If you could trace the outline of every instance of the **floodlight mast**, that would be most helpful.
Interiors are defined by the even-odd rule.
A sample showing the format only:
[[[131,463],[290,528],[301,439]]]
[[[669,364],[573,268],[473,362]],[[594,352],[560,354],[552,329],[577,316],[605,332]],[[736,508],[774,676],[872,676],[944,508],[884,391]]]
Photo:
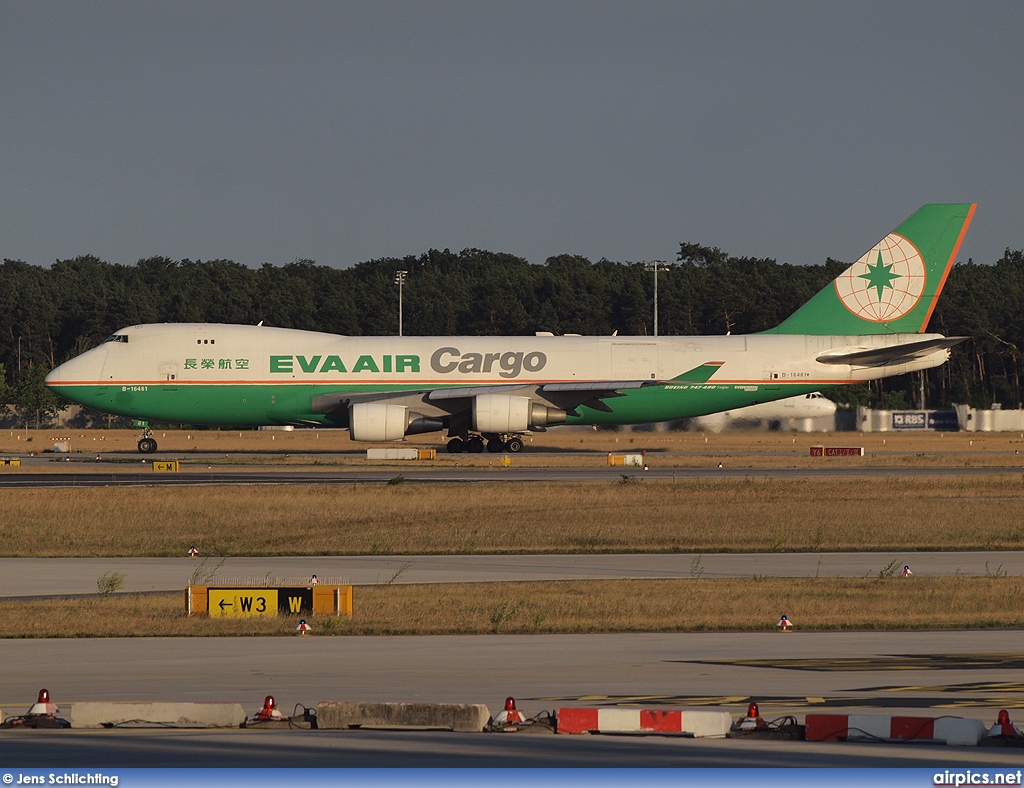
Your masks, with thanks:
[[[654,309],[653,336],[658,337],[658,271],[666,272],[670,269],[665,261],[643,261],[644,270],[654,272]]]
[[[395,282],[399,287],[399,308],[398,315],[399,331],[398,333],[400,337],[403,336],[403,312],[402,295],[404,282],[408,274],[408,270],[397,270],[395,276]]]

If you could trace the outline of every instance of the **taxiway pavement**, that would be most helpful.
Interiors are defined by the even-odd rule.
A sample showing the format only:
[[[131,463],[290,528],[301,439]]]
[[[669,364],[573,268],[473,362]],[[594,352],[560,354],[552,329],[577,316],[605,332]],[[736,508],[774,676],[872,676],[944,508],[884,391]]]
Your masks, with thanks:
[[[284,712],[324,700],[483,702],[495,711],[510,694],[527,715],[563,706],[724,707],[740,715],[750,699],[759,700],[764,718],[817,711],[964,716],[993,721],[999,709],[1024,706],[1024,648],[1018,631],[990,630],[966,632],[663,633],[453,637],[135,638],[0,641],[0,661],[6,674],[0,704],[7,713],[22,713],[44,686],[60,707],[88,700],[235,701],[256,712],[266,694],[274,694]],[[679,740],[486,735],[307,732],[38,732],[0,734],[0,761],[6,764],[169,765],[169,758],[188,756],[190,765],[334,765],[702,765],[922,765],[926,762],[1024,764],[1024,750],[987,751],[977,748],[713,742]]]
[[[321,582],[350,584],[584,580],[616,579],[778,577],[873,577],[900,574],[905,565],[917,576],[1024,576],[1024,551],[928,552],[849,553],[664,554],[323,556],[201,558],[0,558],[0,597],[71,595],[97,593],[97,579],[110,572],[124,576],[124,592],[181,591],[191,582],[209,585],[229,585],[244,581],[261,583],[264,578],[281,579],[290,584],[305,584],[314,573]]]

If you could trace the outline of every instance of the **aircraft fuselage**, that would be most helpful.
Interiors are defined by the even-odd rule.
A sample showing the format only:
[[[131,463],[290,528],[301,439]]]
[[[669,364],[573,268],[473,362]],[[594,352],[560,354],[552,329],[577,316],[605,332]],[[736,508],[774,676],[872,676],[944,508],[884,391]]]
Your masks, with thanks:
[[[213,324],[154,324],[119,329],[107,342],[59,366],[46,380],[51,389],[76,402],[108,412],[146,420],[225,425],[319,424],[344,427],[348,416],[342,408],[324,408],[323,401],[369,395],[397,402],[407,393],[423,416],[446,415],[446,408],[427,402],[424,392],[467,387],[529,392],[533,399],[561,407],[558,397],[538,388],[544,385],[626,381],[645,385],[626,389],[592,407],[585,403],[570,409],[566,424],[629,424],[688,418],[847,384],[937,366],[949,358],[947,348],[897,364],[865,366],[818,362],[818,357],[942,338],[931,334],[836,336],[759,334],[731,336],[658,337],[357,337],[269,327]],[[673,380],[704,364],[721,365],[706,381]]]

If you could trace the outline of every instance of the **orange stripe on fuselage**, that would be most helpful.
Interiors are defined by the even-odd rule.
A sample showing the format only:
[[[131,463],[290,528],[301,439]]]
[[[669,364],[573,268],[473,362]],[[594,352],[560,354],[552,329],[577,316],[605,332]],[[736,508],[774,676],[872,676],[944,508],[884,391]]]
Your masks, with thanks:
[[[928,325],[948,276],[973,217],[977,204],[972,204],[946,266],[940,282],[931,301],[929,308],[917,333],[923,333]]]

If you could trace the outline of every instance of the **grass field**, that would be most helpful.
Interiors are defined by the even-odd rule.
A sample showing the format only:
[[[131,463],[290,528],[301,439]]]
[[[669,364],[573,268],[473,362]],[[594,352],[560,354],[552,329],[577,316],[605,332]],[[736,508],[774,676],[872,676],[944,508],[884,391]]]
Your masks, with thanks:
[[[7,489],[0,498],[0,556],[182,556],[193,543],[204,556],[368,554],[693,552],[1020,549],[1024,544],[1024,476],[1005,474],[970,478],[927,478],[702,480],[572,483],[503,483],[400,485],[225,486],[170,488]]]
[[[365,586],[354,589],[354,618],[311,618],[315,636],[339,635],[625,632],[642,631],[770,631],[783,613],[801,630],[1021,627],[1024,622],[1024,578],[910,578],[890,577],[866,579],[627,580],[524,583]],[[290,616],[261,619],[226,619],[184,615],[182,593],[151,595],[113,594],[81,599],[0,601],[0,638],[71,637],[293,635],[299,618]]]
[[[992,475],[954,478],[863,478],[555,483],[495,483],[410,485],[206,486],[175,488],[6,489],[0,492],[0,556],[182,556],[192,543],[206,556],[251,555],[790,551],[1023,549],[1024,543],[1023,438],[1016,434],[952,434],[796,435],[785,433],[640,433],[555,430],[540,436],[513,463],[536,465],[604,465],[603,453],[647,450],[650,463],[662,466],[798,467],[829,462],[847,467],[928,465],[993,467]],[[784,611],[801,629],[1021,627],[1023,579],[1003,577],[939,578],[683,580],[359,587],[354,619],[316,619],[317,634],[770,630]],[[292,618],[233,620],[183,617],[181,596],[112,594],[71,600],[0,601],[0,637],[293,634]],[[341,431],[172,433],[157,436],[163,449],[180,453],[193,468],[238,463],[373,467]],[[76,469],[89,468],[93,455],[123,452],[124,470],[145,469],[134,450],[135,431],[71,434]],[[68,434],[0,433],[0,453],[18,457]],[[807,457],[809,445],[864,445],[867,457],[827,461]],[[498,465],[496,455],[441,455],[436,465]]]

